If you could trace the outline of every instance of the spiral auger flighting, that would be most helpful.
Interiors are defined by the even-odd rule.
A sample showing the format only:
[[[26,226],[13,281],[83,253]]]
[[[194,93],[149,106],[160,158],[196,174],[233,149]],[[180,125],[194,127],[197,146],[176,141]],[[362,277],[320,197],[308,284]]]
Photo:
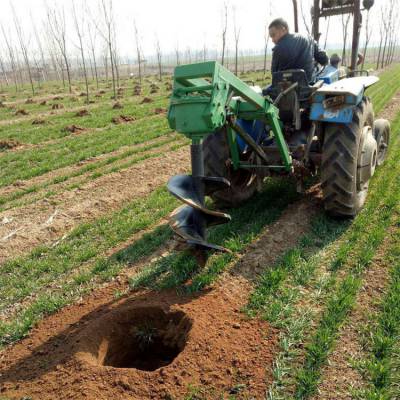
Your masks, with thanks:
[[[207,228],[211,226],[227,223],[231,219],[229,215],[218,211],[208,209],[205,205],[205,196],[210,195],[216,191],[224,189],[230,186],[229,181],[221,177],[210,177],[204,176],[204,166],[202,146],[201,142],[191,144],[192,175],[178,175],[171,178],[168,183],[167,187],[171,193],[185,204],[174,210],[170,216],[170,225],[174,232],[188,244],[202,250],[228,251],[223,247],[207,242]]]

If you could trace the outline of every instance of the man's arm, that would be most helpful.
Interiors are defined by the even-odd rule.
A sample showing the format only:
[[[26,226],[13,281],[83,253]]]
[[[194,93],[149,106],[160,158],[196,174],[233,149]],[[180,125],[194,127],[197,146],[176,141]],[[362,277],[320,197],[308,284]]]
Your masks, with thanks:
[[[315,40],[314,43],[314,57],[315,61],[324,66],[328,64],[329,60],[327,55],[325,51],[320,49],[317,42]]]

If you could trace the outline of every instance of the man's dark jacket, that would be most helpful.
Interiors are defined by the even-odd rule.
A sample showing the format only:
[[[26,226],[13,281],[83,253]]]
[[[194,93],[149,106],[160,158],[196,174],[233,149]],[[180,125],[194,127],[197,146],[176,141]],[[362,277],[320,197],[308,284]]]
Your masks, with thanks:
[[[298,34],[292,34],[288,33],[280,39],[273,49],[272,66],[271,68],[272,72],[282,71],[290,69],[303,69],[307,76],[309,82],[313,81],[314,60],[322,65],[326,65],[328,62],[328,58],[325,52],[320,50],[316,41],[310,37],[308,37]]]

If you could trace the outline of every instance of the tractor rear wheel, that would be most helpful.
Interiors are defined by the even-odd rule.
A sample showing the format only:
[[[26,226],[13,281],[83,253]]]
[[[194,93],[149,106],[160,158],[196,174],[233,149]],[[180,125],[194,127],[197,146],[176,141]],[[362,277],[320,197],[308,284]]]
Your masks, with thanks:
[[[348,124],[325,124],[325,135],[322,152],[321,174],[324,206],[328,214],[337,217],[353,217],[360,211],[365,202],[368,190],[369,180],[375,170],[377,155],[377,148],[375,139],[373,135],[374,117],[372,106],[368,98],[364,98],[362,102],[354,110],[352,122]]]
[[[204,168],[205,176],[225,177],[230,183],[230,187],[213,193],[211,197],[218,207],[236,207],[251,198],[257,190],[257,175],[253,171],[242,169],[234,170],[230,160],[230,154],[226,128],[221,129],[221,130],[207,136],[203,142]]]

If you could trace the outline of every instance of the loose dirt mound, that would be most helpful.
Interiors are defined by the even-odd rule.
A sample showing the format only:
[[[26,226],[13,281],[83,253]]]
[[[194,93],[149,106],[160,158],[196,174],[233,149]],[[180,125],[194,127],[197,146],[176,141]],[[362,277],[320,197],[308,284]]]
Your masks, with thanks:
[[[151,103],[154,101],[148,97],[146,97],[144,98],[143,99],[140,104],[144,104]]]
[[[159,399],[184,398],[191,386],[202,386],[214,398],[241,390],[241,395],[262,398],[271,377],[269,372],[272,368],[272,355],[276,346],[276,333],[261,321],[245,319],[239,310],[244,300],[239,296],[231,296],[217,289],[197,296],[178,296],[175,291],[160,293],[146,293],[133,296],[124,301],[99,307],[99,301],[69,307],[40,325],[28,339],[6,352],[0,362],[1,373],[0,384],[5,395],[19,398],[23,396],[44,399],[81,399]]]
[[[57,104],[53,104],[51,108],[53,109],[51,110],[62,109],[64,108],[64,105],[62,104],[55,103]]]
[[[63,130],[64,131],[72,133],[79,133],[85,130],[86,129],[77,125],[73,124],[73,125],[66,126]]]
[[[89,111],[87,109],[83,109],[79,111],[74,115],[77,117],[81,117],[90,115]]]
[[[112,108],[115,109],[122,109],[123,107],[123,105],[121,103],[117,102],[113,104]]]
[[[30,114],[24,109],[18,109],[15,113],[16,116],[22,115],[25,116]]]
[[[121,115],[120,116],[112,118],[112,122],[115,124],[127,123],[130,122],[135,121],[135,118],[133,116]]]
[[[18,141],[11,139],[7,140],[0,140],[0,150],[6,150],[15,148],[19,146],[20,144]]]
[[[44,100],[38,104],[42,106],[47,105],[47,101],[45,100]]]
[[[27,100],[26,98],[25,104],[34,104],[34,100],[32,98],[28,98]]]
[[[32,125],[39,125],[44,124],[47,122],[43,119],[37,118],[39,119],[35,119],[32,121]]]
[[[165,114],[167,113],[167,109],[165,108],[155,108],[153,112],[155,113],[153,114]]]

